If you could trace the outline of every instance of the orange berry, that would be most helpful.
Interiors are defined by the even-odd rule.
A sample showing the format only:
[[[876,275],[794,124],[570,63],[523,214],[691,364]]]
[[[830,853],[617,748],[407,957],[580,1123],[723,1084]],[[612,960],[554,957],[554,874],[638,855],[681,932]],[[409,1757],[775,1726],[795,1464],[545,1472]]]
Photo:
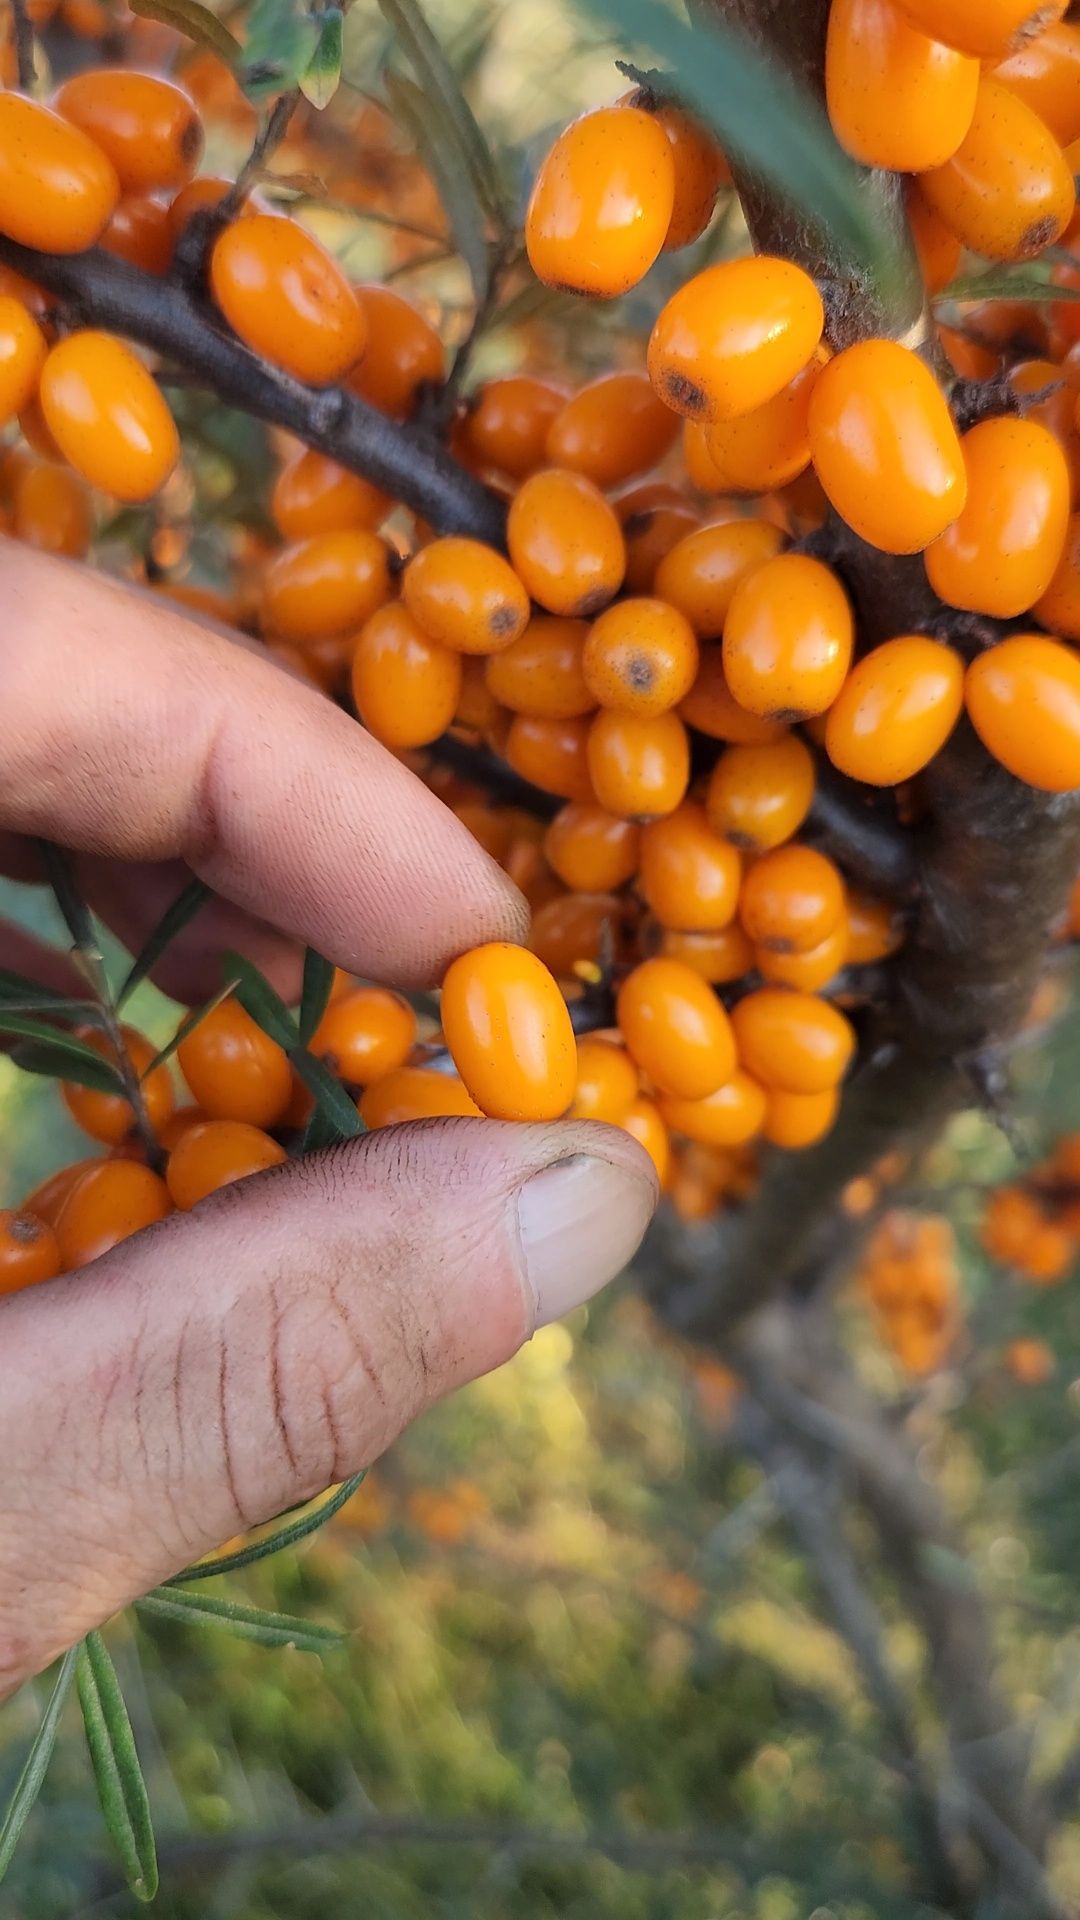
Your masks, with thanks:
[[[262,620],[264,630],[282,638],[302,642],[356,630],[389,600],[392,589],[389,550],[383,540],[367,529],[352,529],[312,536],[284,548],[269,564],[263,581]]]
[[[16,1210],[0,1209],[0,1295],[12,1294],[25,1288],[54,1278],[60,1271],[60,1250],[53,1228],[35,1214],[25,1209]]]
[[[1056,1369],[1056,1363],[1051,1349],[1042,1341],[1032,1338],[1017,1338],[1010,1342],[1005,1349],[1005,1363],[1008,1370],[1020,1385],[1031,1387],[1045,1384],[1053,1375]]]
[[[949,161],[968,131],[974,111],[980,70],[978,60],[922,33],[891,0],[830,0],[826,65],[827,106],[834,133],[847,152],[864,164],[900,172],[920,172]]]
[[[920,187],[929,204],[971,250],[1005,260],[1031,257],[1055,241],[1068,225],[1076,204],[1075,182],[1058,142],[1036,112],[1006,86],[985,77],[980,82],[974,116],[967,135],[951,159],[942,166],[920,174]]]
[[[845,1015],[827,1001],[806,993],[775,987],[763,987],[745,996],[734,1008],[732,1022],[741,1066],[768,1089],[803,1095],[822,1094],[839,1085],[854,1053],[855,1035]]]
[[[657,397],[645,373],[615,372],[601,375],[567,400],[551,422],[546,441],[546,458],[551,466],[580,472],[603,490],[613,487],[655,466],[676,441],[678,422]]]
[[[507,560],[482,542],[460,537],[445,537],[422,547],[406,565],[401,588],[407,609],[429,637],[457,651],[472,654],[496,654],[522,636],[529,619],[529,597]]]
[[[391,749],[414,748],[428,744],[444,733],[454,719],[462,688],[462,656],[430,639],[402,604],[394,602],[379,609],[367,620],[357,640],[352,663],[352,692],[359,716],[373,736]]]
[[[963,250],[960,240],[922,194],[916,180],[908,182],[905,201],[910,232],[927,292],[931,295],[941,292],[957,275]]]
[[[903,635],[878,646],[856,663],[827,716],[826,749],[832,762],[847,776],[873,786],[892,786],[908,780],[923,769],[945,744],[964,709],[964,662],[952,649],[923,635]]]
[[[689,799],[667,817],[646,826],[641,833],[639,887],[648,907],[662,926],[684,931],[717,931],[735,919],[743,867],[737,850],[710,830],[704,807]]]
[[[649,375],[660,396],[673,410],[694,420],[715,421],[751,412],[779,394],[809,361],[821,339],[824,317],[820,295],[808,274],[790,262],[767,256],[753,256],[718,263],[692,278],[665,304],[654,326],[648,348]]]
[[[510,507],[507,532],[511,563],[528,594],[549,612],[566,616],[591,617],[608,604],[622,583],[626,562],[625,540],[617,516],[598,489],[583,476],[559,469],[545,469],[524,480]]]
[[[981,1243],[990,1256],[1004,1265],[1017,1265],[1023,1259],[1030,1241],[1045,1224],[1041,1208],[1035,1199],[1021,1188],[1005,1186],[990,1195],[979,1230]]]
[[[68,1195],[86,1172],[103,1163],[99,1157],[83,1159],[61,1168],[47,1177],[23,1200],[20,1211],[32,1214],[54,1228],[60,1211]]]
[[[1059,793],[1080,787],[1080,663],[1075,654],[1055,640],[1036,633],[1010,636],[972,662],[966,676],[965,698],[969,716],[984,745],[1014,776],[1042,790]]]
[[[62,1082],[61,1089],[64,1103],[76,1124],[92,1138],[113,1146],[120,1144],[130,1133],[135,1123],[135,1116],[130,1102],[118,1093],[101,1092],[73,1082]],[[141,1081],[143,1104],[151,1128],[155,1131],[169,1119],[174,1105],[173,1083],[167,1066],[158,1067],[148,1078],[143,1078],[157,1051],[144,1036],[129,1026],[122,1029],[127,1057]],[[75,1036],[110,1064],[116,1064],[116,1053],[109,1038],[96,1027],[79,1027]]]
[[[617,1019],[626,1047],[639,1068],[661,1092],[690,1100],[704,1099],[733,1076],[737,1063],[731,1024],[717,997],[700,975],[676,961],[660,957],[643,961],[623,980],[617,995]]]
[[[1034,610],[1039,620],[1054,633],[1069,640],[1080,641],[1080,512],[1071,517],[1063,553],[1051,582],[1037,603]]]
[[[147,1167],[129,1159],[107,1160],[87,1171],[70,1192],[61,1209],[55,1228],[63,1272],[83,1267],[114,1248],[125,1239],[164,1218],[172,1209],[166,1183]]]
[[[819,943],[807,950],[796,952],[778,952],[765,947],[755,948],[755,963],[762,979],[770,984],[788,987],[806,993],[817,993],[832,981],[848,960],[848,936],[845,916]]]
[[[303,449],[280,471],[270,498],[270,514],[285,541],[297,541],[321,534],[377,527],[390,511],[390,498],[361,476],[351,472],[315,449]]]
[[[201,1108],[192,1104],[188,1104],[174,1111],[168,1120],[155,1130],[160,1147],[167,1153],[172,1153],[186,1132],[193,1127],[201,1125],[207,1120],[207,1116]]]
[[[345,1083],[365,1086],[404,1065],[417,1039],[417,1020],[413,1009],[399,995],[378,987],[360,987],[350,991],[329,1005],[309,1044],[309,1051],[326,1062]]]
[[[512,711],[547,719],[572,719],[594,710],[596,702],[584,678],[581,660],[589,628],[584,621],[538,614],[509,646],[489,658],[485,665],[486,685],[495,700]]]
[[[207,1014],[177,1047],[177,1059],[192,1096],[211,1118],[241,1121],[266,1129],[276,1124],[289,1104],[293,1088],[288,1055],[267,1035],[235,1000],[229,999]]]
[[[739,916],[745,931],[755,946],[783,954],[810,952],[844,922],[845,898],[843,882],[835,865],[824,855],[811,848],[795,844],[779,847],[756,860],[746,873],[739,900]]]
[[[1016,363],[1008,370],[1007,377],[1010,387],[1021,399],[1021,409],[1024,419],[1039,424],[1057,440],[1068,465],[1072,494],[1080,499],[1080,438],[1074,430],[1074,416],[1077,396],[1063,377],[1064,370],[1051,359],[1034,358]]]
[[[967,502],[960,516],[925,552],[926,571],[933,588],[948,604],[1008,619],[1028,610],[1049,587],[1064,548],[1068,529],[1071,492],[1070,474],[1063,451],[1052,433],[1035,421],[1004,416],[983,421],[963,436],[962,445],[968,480]]]
[[[668,712],[690,692],[698,668],[698,645],[692,629],[682,614],[661,599],[628,598],[609,608],[594,621],[585,643],[582,664],[586,685],[601,707],[649,718]]]
[[[47,354],[45,337],[35,318],[17,298],[0,295],[0,425],[5,423],[24,409],[36,395]]]
[[[726,679],[721,646],[704,649],[701,656],[697,678],[691,691],[681,704],[679,711],[683,720],[698,731],[730,743],[743,744],[766,744],[784,737],[786,730],[781,721],[763,718],[749,712],[735,700]]]
[[[619,888],[632,878],[637,871],[640,849],[640,829],[632,821],[612,815],[600,806],[586,802],[571,802],[558,813],[548,828],[543,843],[544,854],[549,865],[564,885],[576,892],[605,893]]]
[[[609,812],[625,818],[647,821],[673,812],[686,793],[690,775],[689,739],[682,721],[671,712],[652,717],[603,710],[590,722],[587,746],[587,769],[596,801]]]
[[[645,275],[663,247],[674,209],[675,165],[668,137],[655,118],[636,107],[616,106],[588,112],[570,124],[556,140],[537,172],[525,219],[526,247],[533,270],[546,284],[607,299],[625,293]]]
[[[626,934],[633,915],[632,906],[624,899],[610,893],[573,893],[549,899],[534,912],[530,934],[531,948],[552,974],[561,979],[571,980],[577,965],[624,958],[628,945]]]
[[[51,349],[41,377],[41,403],[47,424],[65,458],[92,485],[124,502],[142,502],[161,489],[180,457],[179,435],[168,407],[152,375],[127,345],[105,332],[85,331],[69,334]]]
[[[22,473],[16,485],[14,504],[14,532],[17,538],[38,550],[78,558],[85,557],[93,536],[94,518],[89,494],[82,479],[68,469],[35,462]]]
[[[915,353],[891,340],[875,339],[858,343],[835,356],[819,375],[810,404],[810,440],[815,470],[827,496],[842,518],[868,543],[891,553],[919,552],[947,528],[963,508],[966,492],[965,468],[960,443],[943,394],[932,374]]]
[[[948,44],[984,58],[1000,58],[1041,33],[1066,11],[1068,0],[898,0],[904,13],[926,32],[936,34]]]
[[[485,1114],[498,1119],[528,1121],[555,1120],[567,1111],[574,1096],[576,1065],[575,1039],[567,1005],[553,977],[536,955],[521,947],[497,941],[472,950],[453,961],[444,979],[441,997],[441,1021],[447,1045],[465,1086]]]
[[[1061,1226],[1054,1223],[1047,1223],[1040,1226],[1028,1241],[1017,1263],[1022,1276],[1029,1282],[1036,1285],[1049,1286],[1057,1284],[1064,1279],[1074,1265],[1077,1255],[1077,1246],[1071,1235]]]
[[[720,187],[731,184],[731,173],[726,158],[710,132],[688,112],[671,102],[659,101],[647,108],[665,133],[671,147],[674,166],[674,194],[672,211],[663,245],[664,252],[678,250],[691,244],[700,237],[711,220]]]
[[[1025,42],[993,69],[993,78],[1010,89],[1034,111],[1064,147],[1080,137],[1080,26],[1065,21],[1052,24]]]
[[[798,477],[810,465],[809,408],[814,388],[828,357],[822,347],[778,394],[750,412],[713,424],[705,429],[705,445],[719,485],[725,491],[758,493],[781,487]]]
[[[624,515],[623,524],[627,555],[625,581],[626,590],[633,594],[652,594],[658,567],[672,547],[697,527],[698,515],[690,505],[685,503],[658,503]],[[623,503],[619,502],[619,510],[623,513]]]
[[[366,340],[361,360],[349,377],[349,386],[369,404],[398,419],[412,415],[422,388],[441,385],[446,370],[443,344],[432,326],[417,309],[394,289],[374,284],[364,284],[353,289],[365,322]]]
[[[729,746],[713,768],[706,796],[706,810],[712,831],[748,851],[764,853],[791,839],[805,821],[814,797],[815,783],[814,759],[804,742],[791,734],[769,744]]]
[[[27,247],[63,254],[79,253],[98,241],[120,198],[120,184],[113,165],[99,145],[78,128],[49,109],[15,91],[0,92],[0,232]]]
[[[166,1170],[166,1182],[174,1207],[188,1211],[210,1194],[229,1184],[287,1161],[285,1150],[267,1133],[252,1125],[230,1120],[215,1120],[189,1126],[171,1152]]]
[[[728,687],[737,702],[753,714],[777,720],[802,719],[825,711],[837,697],[849,669],[854,638],[854,621],[848,598],[837,576],[823,563],[805,554],[779,554],[745,578],[735,592],[724,631],[723,664]]]
[[[833,1087],[817,1093],[795,1093],[774,1087],[768,1093],[763,1132],[766,1139],[773,1145],[786,1150],[803,1150],[815,1144],[830,1131],[834,1123],[839,1103],[839,1092]]]
[[[234,182],[215,176],[201,176],[188,182],[171,200],[168,211],[169,230],[174,247],[196,214],[209,212],[218,207],[234,190]],[[258,210],[246,199],[234,218],[244,218],[246,213]]]
[[[225,228],[214,245],[209,273],[213,298],[230,326],[253,352],[308,384],[324,387],[337,381],[353,367],[365,350],[367,331],[365,312],[338,265],[313,236],[295,222],[272,214],[241,217]]]
[[[369,1130],[436,1117],[481,1117],[481,1111],[458,1076],[429,1069],[401,1067],[369,1086],[359,1102],[360,1115]]]
[[[661,561],[654,582],[656,594],[684,615],[700,640],[720,639],[735,591],[744,578],[778,554],[784,543],[780,530],[762,519],[746,519],[700,528],[679,541]]]
[[[144,193],[158,189],[180,189],[194,173],[203,145],[202,128],[193,101],[181,88],[159,77],[126,69],[93,68],[72,76],[57,89],[52,102],[57,112],[77,126],[98,145],[112,163],[125,193]]]
[[[528,375],[515,375],[489,381],[467,402],[465,416],[460,429],[462,447],[471,464],[500,472],[514,480],[522,480],[545,465],[548,429],[566,403],[567,396],[561,389]]]
[[[121,200],[103,233],[99,243],[104,250],[149,273],[162,276],[170,269],[174,250],[168,208],[158,200],[146,195],[134,195]]]
[[[504,716],[499,703],[488,687],[486,676],[488,661],[499,656],[466,656],[460,656],[462,668],[462,682],[454,717],[454,724],[485,737],[491,735],[502,723]]]
[[[572,1118],[600,1121],[615,1125],[623,1125],[626,1115],[638,1095],[638,1070],[624,1048],[616,1042],[596,1035],[585,1035],[577,1041],[577,1079],[575,1096],[570,1111]]]
[[[663,956],[682,962],[711,984],[725,984],[742,978],[755,967],[755,952],[740,924],[734,922],[726,927],[705,933],[664,928],[659,951]]]
[[[889,957],[904,943],[904,917],[894,905],[856,889],[849,889],[847,896],[847,933],[848,963],[854,965],[870,964]]]
[[[545,791],[569,800],[590,801],[593,796],[588,760],[589,721],[585,718],[551,719],[525,714],[515,714],[511,722],[502,749],[504,759],[522,777]]]
[[[667,1129],[657,1105],[649,1096],[639,1094],[625,1113],[620,1123],[623,1129],[636,1139],[652,1159],[661,1187],[666,1187],[670,1170],[671,1152]]]
[[[727,1148],[745,1144],[761,1132],[766,1113],[767,1097],[763,1089],[746,1072],[736,1071],[729,1081],[704,1099],[690,1100],[661,1095],[658,1104],[661,1115],[670,1130],[702,1144]]]

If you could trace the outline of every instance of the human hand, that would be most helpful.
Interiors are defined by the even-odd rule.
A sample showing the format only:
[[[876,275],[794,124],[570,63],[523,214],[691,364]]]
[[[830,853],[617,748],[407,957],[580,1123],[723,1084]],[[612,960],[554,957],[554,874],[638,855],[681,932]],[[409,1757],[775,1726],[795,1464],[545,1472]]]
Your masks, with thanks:
[[[231,1536],[314,1494],[374,1459],[427,1404],[507,1359],[535,1328],[593,1295],[635,1252],[657,1198],[652,1162],[627,1134],[595,1124],[515,1125],[448,1119],[386,1130],[225,1189],[70,1275],[0,1302],[0,1696],[127,1602]],[[453,955],[484,940],[522,938],[526,908],[503,874],[446,808],[340,710],[253,651],[113,582],[0,542],[5,611],[0,643],[0,867],[26,873],[25,835],[49,836],[76,852],[90,900],[138,944],[133,897],[149,923],[178,887],[177,861],[206,880],[225,903],[197,926],[200,945],[241,945],[285,988],[295,977],[296,941],[307,941],[348,970],[399,985],[435,984]],[[67,964],[0,926],[0,960],[56,982]],[[188,998],[203,992],[208,960],[188,941],[171,959],[166,986]]]

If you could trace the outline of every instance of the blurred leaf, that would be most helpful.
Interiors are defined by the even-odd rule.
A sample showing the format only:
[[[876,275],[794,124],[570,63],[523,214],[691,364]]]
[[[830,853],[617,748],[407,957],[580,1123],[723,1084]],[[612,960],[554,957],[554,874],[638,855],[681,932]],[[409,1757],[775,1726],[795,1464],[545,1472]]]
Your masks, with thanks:
[[[899,284],[902,266],[885,239],[876,192],[838,147],[823,112],[779,65],[761,54],[737,31],[708,21],[689,24],[675,16],[661,0],[577,0],[584,12],[615,27],[623,40],[650,49],[669,68],[672,91],[715,131],[722,145],[729,148],[830,235],[836,250],[884,290]]]
[[[294,1646],[302,1650],[319,1653],[341,1643],[345,1636],[340,1630],[290,1616],[200,1594],[190,1594],[160,1587],[136,1602],[138,1612],[192,1626],[220,1626],[244,1638],[269,1646]]]
[[[97,940],[91,916],[75,879],[72,863],[67,851],[47,840],[41,839],[37,843],[46,877],[76,947],[85,951],[97,950]]]
[[[300,1039],[306,1047],[320,1023],[329,1003],[335,975],[334,965],[310,947],[306,950],[301,998],[298,1020]]]
[[[43,1013],[60,1018],[91,1019],[100,1011],[93,1000],[67,996],[13,970],[0,968],[0,1012]]]
[[[120,989],[116,1002],[117,1010],[121,1007],[135,989],[148,975],[172,943],[186,927],[209,898],[211,890],[200,880],[192,879],[166,910],[142,947]]]
[[[234,68],[244,62],[245,52],[228,28],[212,11],[197,0],[131,0],[132,11],[139,17],[158,21],[213,53],[227,65]]]
[[[288,91],[298,85],[315,52],[319,30],[315,21],[302,9],[297,0],[256,0],[248,19],[244,50],[244,66],[241,77],[245,93],[253,100]]]
[[[505,234],[505,220],[497,173],[488,143],[462,92],[460,81],[428,21],[418,0],[377,0],[381,11],[392,29],[397,44],[407,58],[430,106],[429,119],[446,124],[449,148],[443,161],[452,172],[455,146],[463,169],[470,176],[478,201],[499,232]]]
[[[32,1017],[12,1014],[0,1007],[0,1032],[24,1036],[24,1042],[12,1048],[11,1057],[15,1065],[28,1072],[71,1081],[101,1092],[125,1094],[126,1090],[122,1076],[115,1067],[83,1042]]]
[[[296,1048],[291,1055],[294,1068],[317,1102],[317,1106],[327,1126],[333,1130],[333,1138],[322,1143],[334,1145],[335,1141],[360,1137],[366,1130],[355,1104],[338,1079],[323,1062],[310,1054],[304,1049]]]
[[[366,1476],[365,1469],[344,1482],[318,1506],[305,1512],[302,1517],[261,1540],[223,1556],[209,1563],[198,1563],[182,1571],[166,1584],[169,1589],[192,1581],[237,1570],[282,1551],[314,1533],[334,1517],[359,1488]]]
[[[179,1047],[194,1029],[234,993],[236,985],[235,980],[230,980],[209,1000],[199,1007],[191,1010],[180,1024],[171,1038],[154,1056],[139,1078],[144,1082],[174,1055]]]
[[[311,105],[318,110],[324,109],[334,97],[341,80],[343,41],[343,15],[339,8],[333,7],[322,14],[319,21],[319,36],[313,55],[299,82],[300,90]]]
[[[490,262],[485,217],[471,177],[460,165],[454,142],[436,106],[417,83],[391,70],[385,75],[385,88],[392,112],[412,140],[418,156],[436,186],[458,250],[469,271],[477,305],[486,300],[490,279]]]
[[[107,1828],[120,1857],[129,1888],[141,1901],[151,1901],[157,1891],[158,1873],[153,1829],[148,1799],[129,1718],[112,1659],[99,1633],[91,1632],[77,1651],[78,1692],[101,1806]]]
[[[235,982],[236,997],[243,1008],[260,1027],[286,1051],[296,1048],[300,1037],[296,1020],[284,1002],[257,968],[238,952],[230,951],[223,955],[223,967],[226,977]]]
[[[0,1825],[0,1882],[4,1878],[27,1820],[40,1792],[56,1741],[62,1712],[75,1675],[78,1649],[71,1649],[63,1658],[49,1701]]]
[[[1080,288],[1055,284],[1032,263],[1024,263],[1014,268],[993,268],[985,273],[963,276],[950,283],[933,297],[934,305],[997,299],[1015,299],[1035,303],[1080,300]]]

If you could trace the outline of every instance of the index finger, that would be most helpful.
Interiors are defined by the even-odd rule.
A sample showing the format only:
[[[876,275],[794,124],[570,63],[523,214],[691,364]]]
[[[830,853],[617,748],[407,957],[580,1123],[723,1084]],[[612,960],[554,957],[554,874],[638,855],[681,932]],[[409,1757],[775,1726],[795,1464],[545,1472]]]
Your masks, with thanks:
[[[449,811],[346,713],[251,650],[104,576],[0,540],[0,580],[5,608],[0,643],[0,828],[49,837],[73,849],[144,861],[180,857],[217,892],[354,972],[408,986],[435,982],[455,954],[485,940],[523,938],[527,910],[515,887]]]

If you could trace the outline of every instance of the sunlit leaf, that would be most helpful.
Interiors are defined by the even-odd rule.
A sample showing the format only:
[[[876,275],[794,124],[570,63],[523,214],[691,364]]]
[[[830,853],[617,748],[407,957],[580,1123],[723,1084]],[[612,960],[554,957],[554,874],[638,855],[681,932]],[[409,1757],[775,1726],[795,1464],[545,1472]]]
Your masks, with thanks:
[[[195,1627],[217,1626],[232,1632],[240,1637],[273,1647],[294,1646],[302,1650],[320,1653],[340,1644],[344,1637],[340,1630],[287,1615],[260,1609],[202,1594],[193,1594],[167,1587],[157,1589],[136,1602],[137,1611],[151,1617],[163,1618]]]
[[[39,1795],[56,1742],[62,1711],[75,1676],[78,1649],[72,1649],[64,1656],[47,1706],[0,1825],[0,1882],[4,1878],[29,1815]]]
[[[245,51],[226,26],[212,11],[197,0],[131,0],[131,10],[140,17],[158,21],[210,51],[230,67],[236,67],[245,60]]]
[[[176,938],[180,935],[210,897],[212,891],[200,880],[192,879],[168,907],[142,947],[119,991],[116,1004],[120,1008],[135,989],[150,973]]]
[[[340,8],[332,7],[320,16],[318,40],[310,61],[299,81],[300,90],[311,105],[317,110],[323,110],[334,97],[341,80],[343,41],[343,16]]]
[[[436,35],[432,31],[419,0],[377,0],[383,14],[393,31],[395,42],[407,58],[433,113],[446,125],[452,143],[457,147],[460,164],[470,175],[479,203],[501,233],[505,225],[497,172],[488,143],[462,92],[460,81]],[[453,165],[454,155],[447,153],[447,163]]]
[[[286,92],[298,85],[314,54],[319,32],[317,24],[297,0],[256,0],[248,19],[243,54],[242,84],[249,98],[258,100],[272,94]]]
[[[210,1561],[196,1564],[175,1575],[166,1585],[171,1588],[191,1581],[234,1571],[276,1554],[316,1532],[335,1516],[358,1489],[366,1477],[365,1469],[344,1482],[319,1504],[306,1510],[301,1517],[260,1540]]]
[[[113,1662],[99,1633],[91,1632],[77,1651],[78,1691],[98,1793],[107,1829],[117,1850],[129,1888],[141,1901],[152,1901],[158,1886],[156,1851],[149,1802],[127,1710]]]

